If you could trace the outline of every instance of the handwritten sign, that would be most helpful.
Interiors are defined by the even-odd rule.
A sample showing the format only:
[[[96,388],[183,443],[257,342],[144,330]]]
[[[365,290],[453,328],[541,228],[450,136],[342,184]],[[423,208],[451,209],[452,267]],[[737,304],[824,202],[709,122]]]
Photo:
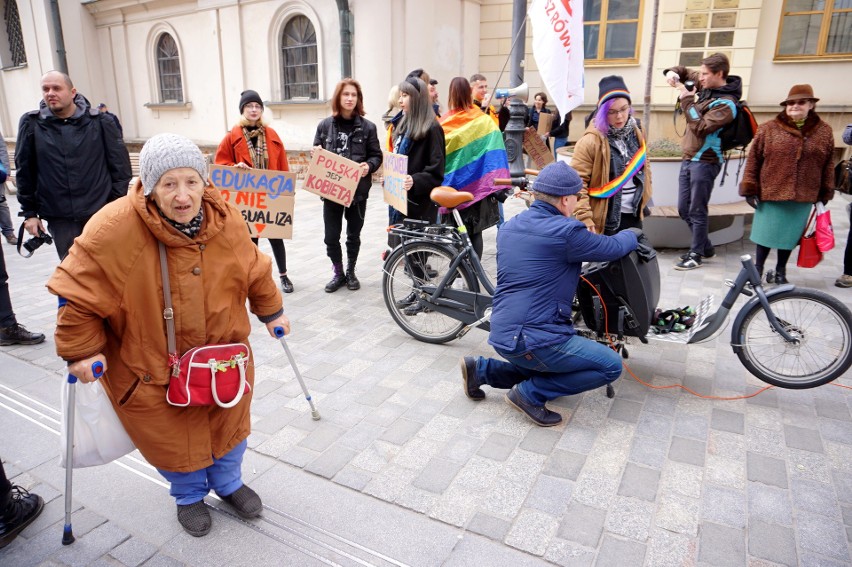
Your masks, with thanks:
[[[528,154],[535,164],[536,168],[541,169],[550,163],[555,161],[553,154],[547,147],[535,130],[530,127],[524,131],[523,146],[524,151]]]
[[[277,238],[292,239],[295,190],[295,175],[291,172],[256,169],[246,169],[217,165],[210,165],[210,179],[214,186],[219,189],[223,199],[239,209],[248,227],[252,237]]]
[[[403,186],[405,178],[407,175],[407,163],[408,159],[406,155],[397,154],[389,152],[384,152],[383,168],[384,186],[384,201],[404,215],[407,215],[407,192]]]
[[[547,114],[543,112],[539,114],[539,119],[537,131],[540,136],[548,136],[552,128],[552,124],[554,116],[553,114]]]
[[[346,207],[350,205],[354,197],[361,174],[361,169],[358,163],[323,149],[313,151],[313,156],[307,170],[304,184],[302,188],[308,191]]]

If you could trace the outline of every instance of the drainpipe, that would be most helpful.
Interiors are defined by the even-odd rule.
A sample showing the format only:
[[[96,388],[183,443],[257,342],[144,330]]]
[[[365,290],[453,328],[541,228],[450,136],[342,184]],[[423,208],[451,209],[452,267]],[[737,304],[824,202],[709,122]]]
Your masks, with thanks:
[[[340,25],[341,49],[341,78],[346,78],[352,76],[351,62],[352,14],[349,8],[348,0],[337,0],[337,4],[339,13]]]
[[[56,50],[58,58],[58,70],[68,75],[68,69],[60,13],[59,9],[58,0],[51,0],[50,4],[53,26],[54,39],[56,44]]]

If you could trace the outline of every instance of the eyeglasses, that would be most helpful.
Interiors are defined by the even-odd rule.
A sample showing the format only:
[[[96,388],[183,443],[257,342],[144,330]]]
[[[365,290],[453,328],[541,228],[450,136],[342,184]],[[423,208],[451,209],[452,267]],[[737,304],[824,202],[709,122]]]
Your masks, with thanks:
[[[251,104],[246,104],[243,109],[256,110],[262,110],[263,106],[259,104],[253,103],[249,103]]]
[[[629,106],[622,109],[610,109],[607,113],[608,116],[615,116],[623,114],[629,114],[630,108],[630,106]]]
[[[798,99],[800,100],[795,100],[787,102],[786,105],[789,106],[805,106],[811,101],[808,99]]]

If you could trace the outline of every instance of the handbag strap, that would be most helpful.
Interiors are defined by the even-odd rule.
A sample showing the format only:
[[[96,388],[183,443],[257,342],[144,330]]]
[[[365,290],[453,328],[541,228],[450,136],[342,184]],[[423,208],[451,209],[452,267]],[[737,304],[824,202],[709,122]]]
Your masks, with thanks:
[[[179,376],[179,358],[176,351],[176,345],[174,319],[174,312],[172,307],[172,303],[169,276],[165,246],[162,242],[158,242],[161,273],[163,286],[164,306],[163,317],[166,321],[167,341],[169,364],[172,370],[172,376]]]
[[[811,210],[810,214],[803,233],[801,238],[805,238],[809,233],[814,232],[810,230],[812,224],[815,220],[816,212],[816,205],[814,205]],[[814,229],[815,232],[815,226]]]

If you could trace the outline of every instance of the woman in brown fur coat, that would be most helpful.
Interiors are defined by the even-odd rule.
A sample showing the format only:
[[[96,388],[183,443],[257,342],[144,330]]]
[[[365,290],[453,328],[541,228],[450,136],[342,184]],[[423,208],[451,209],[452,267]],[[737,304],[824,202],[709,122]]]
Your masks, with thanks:
[[[786,265],[805,228],[813,205],[819,201],[826,203],[834,196],[833,152],[834,142],[832,128],[815,113],[816,98],[810,85],[793,85],[785,100],[780,103],[785,108],[775,119],[760,126],[752,143],[739,193],[756,209],[750,239],[757,245],[755,264],[761,276],[770,250],[777,249],[778,258],[775,270],[767,272],[767,282],[779,284],[788,283],[786,276]]]

